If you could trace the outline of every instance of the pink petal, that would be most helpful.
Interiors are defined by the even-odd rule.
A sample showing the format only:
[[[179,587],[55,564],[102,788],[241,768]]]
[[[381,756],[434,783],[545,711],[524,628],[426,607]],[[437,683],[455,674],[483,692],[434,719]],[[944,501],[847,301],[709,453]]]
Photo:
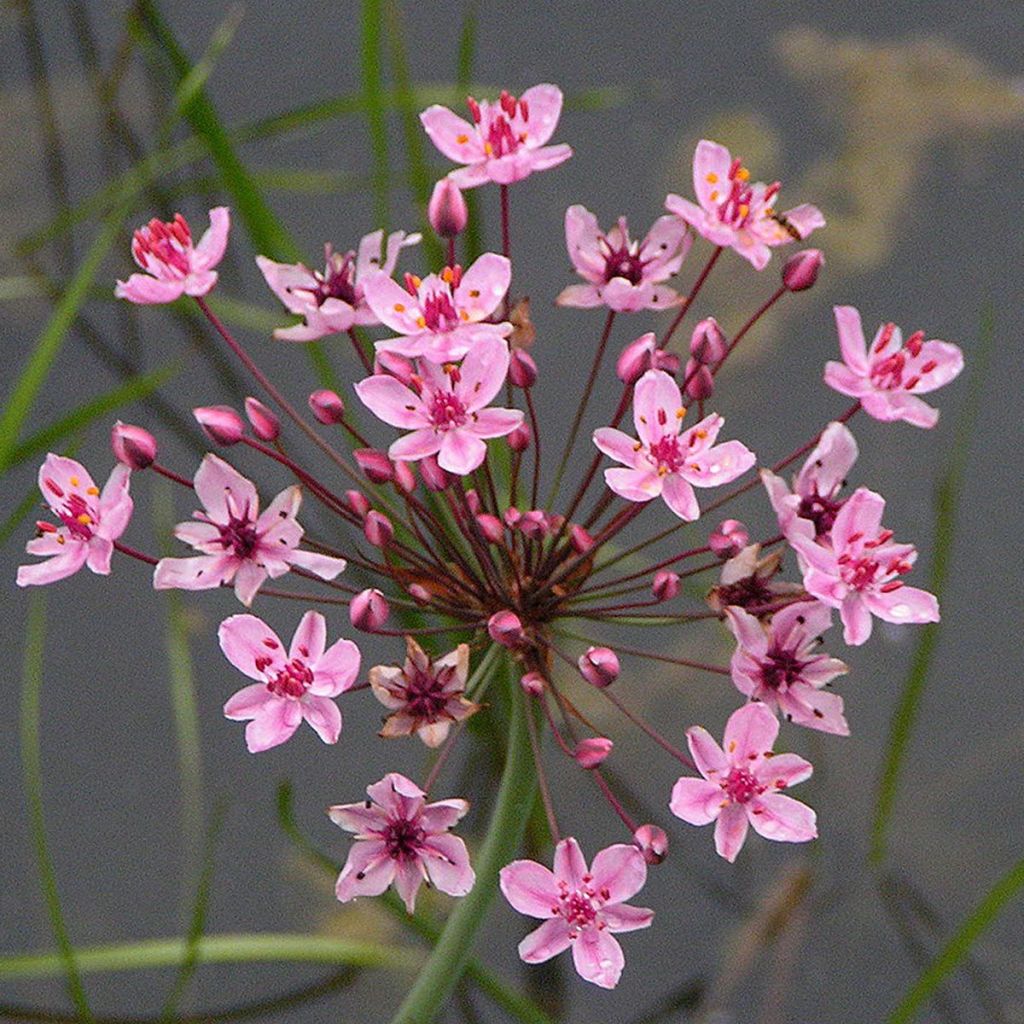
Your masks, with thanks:
[[[334,701],[327,697],[308,694],[298,702],[302,716],[324,742],[328,744],[337,743],[342,729],[342,715]]]
[[[534,918],[546,918],[557,912],[560,894],[555,875],[545,866],[530,860],[518,860],[501,869],[499,877],[501,891],[511,905],[518,912]]]
[[[615,938],[605,930],[601,930],[591,927],[585,927],[572,947],[574,964],[579,975],[584,979],[606,989],[614,988],[618,982],[624,967],[624,956],[621,947]]]
[[[298,702],[284,698],[271,697],[257,712],[246,728],[245,737],[249,753],[256,753],[264,751],[287,741],[294,733],[303,718]]]
[[[415,910],[416,897],[424,879],[419,860],[408,862],[398,862],[395,870],[394,884],[397,891],[404,903],[408,913],[412,914]]]
[[[644,277],[655,282],[664,280],[678,271],[692,244],[692,237],[678,217],[664,214],[655,221],[643,242],[641,247],[644,257],[648,260],[644,269]]]
[[[922,589],[905,586],[889,592],[873,592],[865,595],[865,603],[872,613],[885,621],[899,624],[937,622],[940,618],[938,602],[934,595]]]
[[[387,828],[387,818],[375,804],[367,808],[364,802],[359,804],[337,805],[328,808],[328,816],[333,823],[350,832],[365,835]]]
[[[571,146],[564,144],[558,144],[528,151],[528,159],[531,171],[539,171],[554,168],[567,160],[574,154]]]
[[[643,856],[637,848],[630,844],[615,844],[598,852],[593,861],[590,873],[593,877],[592,888],[600,892],[606,903],[614,904],[623,902],[637,893],[645,885],[647,870]],[[608,896],[603,894],[606,889]]]
[[[611,906],[606,906],[600,912],[600,918],[611,933],[620,933],[638,930],[651,926],[654,914],[651,909],[632,906],[627,904],[619,904]]]
[[[209,210],[210,225],[194,248],[192,265],[194,270],[203,271],[209,270],[220,262],[226,249],[230,225],[230,216],[229,209],[223,205]]]
[[[473,887],[476,875],[470,865],[466,846],[462,839],[452,835],[442,834],[430,836],[424,843],[424,850],[422,860],[431,883],[440,891],[457,897],[466,895]]]
[[[743,805],[730,804],[722,810],[716,823],[715,836],[716,852],[730,863],[734,862],[745,840],[748,829],[748,817]]]
[[[806,684],[795,683],[791,685],[787,694],[779,693],[777,699],[781,711],[796,724],[831,734],[844,736],[849,735],[849,726],[843,714],[843,700],[839,695],[827,692],[821,692]]]
[[[388,454],[391,459],[397,461],[415,461],[437,453],[441,447],[443,435],[432,427],[426,427],[408,434],[392,443],[388,450]]]
[[[830,387],[842,394],[852,397],[860,397],[874,393],[866,377],[859,375],[856,371],[852,370],[844,363],[830,361],[826,363],[823,381]]]
[[[486,160],[482,160],[464,168],[458,168],[450,172],[447,177],[460,188],[464,190],[480,186],[490,181]]]
[[[706,210],[715,209],[724,198],[729,185],[728,176],[732,161],[729,150],[722,146],[709,140],[700,140],[696,148],[693,164],[693,173],[694,193],[701,206]],[[711,198],[711,191],[717,192],[716,200]],[[708,182],[708,175],[713,175],[715,180]]]
[[[435,802],[425,806],[420,814],[419,822],[421,827],[428,833],[436,833],[443,832],[451,828],[469,812],[469,804],[466,800],[454,798]]]
[[[844,629],[844,642],[851,646],[858,646],[864,643],[870,638],[872,631],[872,615],[860,593],[851,593],[843,601],[840,607],[840,614]]]
[[[559,882],[564,882],[571,888],[578,889],[583,887],[583,876],[587,874],[587,865],[578,843],[573,837],[567,837],[557,844],[554,855],[553,871],[556,878]]]
[[[302,529],[296,521],[296,516],[302,504],[302,491],[298,485],[292,485],[277,494],[263,514],[258,517],[256,524],[256,531],[260,538],[260,543],[271,546],[276,550],[279,544],[291,548],[297,544],[303,535]]]
[[[598,248],[600,229],[595,215],[581,205],[574,205],[567,208],[565,216],[565,231],[568,254],[577,272],[590,281],[597,283],[602,281],[605,261]],[[563,303],[560,296],[559,304],[575,304]]]
[[[576,308],[593,308],[603,305],[603,300],[600,290],[593,285],[570,285],[563,289],[556,299],[556,304],[563,307]]]
[[[88,491],[95,488],[95,484],[87,469],[80,463],[73,459],[49,452],[37,474],[37,482],[40,490],[50,509],[58,515],[63,512],[68,493],[76,493],[85,499],[87,505],[94,504]]]
[[[424,793],[418,786],[406,777],[393,771],[377,782],[367,787],[367,793],[373,802],[377,804],[392,818],[402,818],[410,820],[419,813],[423,803]]]
[[[344,570],[347,564],[344,559],[339,558],[301,549],[295,549],[287,551],[287,563],[307,570],[322,579],[332,580]]]
[[[642,457],[638,450],[638,443],[628,435],[615,428],[605,427],[594,430],[593,441],[597,448],[606,455],[627,466],[633,468]]]
[[[558,917],[546,921],[528,935],[519,943],[518,950],[520,957],[524,962],[533,964],[545,962],[568,948],[572,942],[569,924],[564,918]]]
[[[196,495],[214,522],[226,524],[230,518],[227,500],[229,493],[239,513],[245,510],[254,521],[258,513],[259,501],[255,486],[221,458],[213,454],[206,454],[194,477]]]
[[[511,280],[511,263],[506,257],[493,253],[484,253],[465,271],[453,297],[456,308],[461,312],[467,313],[471,322],[481,321],[491,314],[498,306],[508,290]]]
[[[605,482],[613,492],[627,500],[641,502],[645,502],[659,496],[663,490],[664,479],[658,475],[656,471],[650,468],[635,469],[621,468],[611,468],[604,471]]]
[[[635,312],[648,307],[649,289],[634,285],[623,277],[614,277],[600,289],[602,301],[611,309],[620,312]]]
[[[920,375],[920,380],[911,390],[915,393],[927,393],[947,384],[962,372],[964,362],[962,350],[954,344],[936,340],[928,340],[922,345],[919,357],[915,360],[913,367]],[[934,367],[926,373],[920,373],[917,367],[933,363]]]
[[[289,658],[293,659],[297,658],[312,666],[320,659],[324,652],[326,645],[326,620],[321,613],[314,611],[307,611],[303,616],[296,629],[289,650]]]
[[[781,789],[796,785],[811,777],[813,770],[811,763],[795,754],[783,753],[762,760],[753,772],[758,781],[774,789]]]
[[[319,696],[334,697],[347,690],[353,685],[359,673],[361,657],[357,645],[350,640],[340,639],[317,657],[313,666],[314,680],[310,691]]]
[[[822,495],[827,496],[834,494],[845,480],[858,456],[858,448],[855,438],[844,424],[833,421],[825,428],[817,444],[794,479],[794,490],[802,496]]]
[[[703,487],[718,486],[733,481],[746,472],[756,463],[756,455],[739,441],[731,440],[711,448],[686,461],[679,474],[694,486]]]
[[[498,393],[505,381],[510,361],[510,355],[507,343],[503,340],[495,338],[485,338],[477,342],[469,351],[460,368],[460,378],[454,389],[455,393],[465,405],[467,411],[474,412],[485,407]]]
[[[753,799],[749,805],[749,821],[760,835],[771,840],[791,842],[803,842],[816,838],[817,834],[815,812],[804,804],[782,794],[772,793]]]
[[[727,624],[741,648],[757,659],[763,658],[767,653],[768,643],[765,631],[758,619],[751,615],[743,608],[736,606],[728,606],[725,610]]]
[[[810,204],[801,204],[783,213],[786,221],[798,231],[802,240],[807,238],[814,230],[824,227],[826,223],[824,216],[818,208]]]
[[[234,590],[236,598],[245,606],[250,607],[260,587],[269,575],[267,569],[251,561],[245,560],[239,565],[234,577]]]
[[[321,318],[316,318],[311,315],[310,321],[302,323],[289,327],[275,329],[273,333],[275,340],[298,343],[303,343],[317,340],[336,331],[328,328]],[[348,328],[337,328],[342,331]]]
[[[317,288],[317,282],[312,272],[302,264],[286,264],[276,262],[259,254],[255,260],[268,286],[287,309],[294,314],[301,315],[311,306],[308,292]]]
[[[870,416],[883,422],[904,421],[924,429],[932,429],[939,420],[939,412],[921,399],[910,393],[885,391],[886,392],[870,392],[861,396],[862,407]]]
[[[223,713],[226,718],[237,721],[254,719],[262,710],[268,702],[280,700],[262,683],[248,685],[237,692],[224,704]]]
[[[250,614],[237,614],[224,620],[218,630],[218,637],[221,648],[226,657],[237,669],[250,678],[265,682],[283,668],[286,660],[284,647],[276,633],[258,617]],[[262,664],[261,668],[256,667],[258,661]]]
[[[155,589],[170,589],[201,590],[220,586],[222,582],[229,582],[233,577],[238,565],[237,560],[233,555],[204,555],[188,558],[165,558],[160,560],[155,568],[153,583]]]
[[[853,372],[862,377],[866,377],[869,372],[869,365],[861,318],[858,310],[851,306],[834,306],[834,312],[842,356],[845,363]]]
[[[670,375],[660,370],[647,370],[636,384],[633,401],[635,425],[638,437],[647,445],[655,443],[665,435],[675,436],[679,433],[680,413],[684,408],[679,387]]]
[[[337,880],[335,888],[336,898],[343,903],[363,895],[370,896],[379,895],[385,891],[395,877],[396,861],[388,855],[385,845],[378,841],[367,840],[356,842],[350,851],[344,867]]]
[[[18,566],[16,582],[19,587],[48,584],[67,578],[79,570],[85,563],[88,553],[87,545],[82,542],[65,547],[64,553],[50,558],[44,562]]]
[[[696,496],[689,482],[680,474],[674,473],[666,476],[663,481],[662,495],[670,510],[685,521],[694,521],[698,518],[700,513]]]
[[[437,456],[439,465],[450,472],[463,476],[471,472],[483,463],[487,453],[486,444],[466,428],[453,428],[444,433]]]
[[[524,414],[521,410],[498,408],[483,409],[476,413],[469,429],[480,438],[493,438],[508,435],[524,421]]]
[[[420,120],[430,139],[443,154],[453,161],[464,164],[473,163],[484,159],[485,155],[482,143],[476,128],[443,106],[434,105],[429,107],[420,114]]]
[[[133,510],[133,503],[129,493],[131,474],[129,467],[119,463],[112,471],[99,497],[98,506],[100,521],[98,532],[104,537],[111,540],[117,540],[127,527]]]
[[[550,84],[539,84],[524,91],[519,99],[528,106],[529,118],[526,124],[528,131],[526,145],[534,147],[543,146],[551,137],[560,117],[563,101],[563,94],[557,86]]]
[[[137,304],[160,304],[172,302],[184,294],[185,286],[184,280],[161,280],[146,274],[131,274],[127,281],[117,281],[115,289],[115,297],[126,299]]]
[[[690,752],[698,769],[705,778],[711,778],[728,772],[730,763],[724,752],[707,730],[699,726],[694,726],[687,730],[686,736]]]
[[[724,798],[722,789],[717,783],[698,778],[680,777],[674,785],[669,806],[673,814],[690,824],[698,826],[705,825],[716,819],[721,812],[721,806]]]
[[[749,767],[754,760],[771,751],[779,730],[778,719],[765,707],[759,703],[750,703],[740,708],[731,715],[725,729],[723,747],[732,764]]]
[[[191,272],[184,280],[184,294],[191,297],[201,297],[209,293],[216,285],[218,278],[217,272],[213,271]]]
[[[378,374],[365,379],[355,384],[356,393],[362,402],[380,419],[389,425],[405,429],[417,429],[428,425],[430,421],[426,413],[422,399],[393,376]]]
[[[100,575],[109,575],[111,570],[111,560],[114,548],[111,540],[99,535],[94,535],[85,546],[87,555],[86,564],[93,573]]]
[[[421,315],[418,300],[384,273],[370,275],[363,286],[364,300],[380,322],[402,335],[415,335],[421,331],[416,319]]]

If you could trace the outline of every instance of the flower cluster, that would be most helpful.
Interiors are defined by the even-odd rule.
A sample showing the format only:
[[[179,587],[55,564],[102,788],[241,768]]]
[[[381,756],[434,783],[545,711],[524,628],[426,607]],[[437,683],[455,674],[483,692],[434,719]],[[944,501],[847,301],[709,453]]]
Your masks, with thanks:
[[[724,146],[702,140],[694,157],[694,201],[673,194],[643,241],[632,241],[625,216],[603,233],[594,214],[576,203],[564,215],[568,258],[583,281],[563,288],[557,306],[606,311],[567,437],[543,435],[533,395],[548,382],[564,405],[567,384],[546,379],[538,363],[546,328],[533,325],[509,258],[509,186],[571,157],[569,145],[551,143],[563,102],[556,86],[540,85],[490,102],[468,99],[469,121],[437,105],[420,115],[430,139],[459,166],[437,184],[426,216],[449,250],[446,265],[398,275],[397,261],[421,239],[416,233],[374,231],[342,255],[327,244],[323,271],[257,256],[259,271],[295,322],[274,332],[276,339],[304,343],[346,333],[358,357],[350,396],[321,388],[308,395],[309,415],[286,398],[206,303],[230,229],[225,207],[210,211],[211,227],[195,247],[186,219],[153,220],[134,234],[133,255],[144,272],[117,284],[118,296],[144,305],[191,297],[262,391],[239,411],[219,404],[194,409],[204,433],[219,448],[239,447],[283,467],[295,480],[262,510],[257,486],[219,454],[206,454],[192,478],[160,463],[155,438],[141,427],[117,423],[111,436],[117,464],[102,492],[78,462],[51,453],[40,471],[39,486],[56,522],[40,522],[27,551],[46,560],[19,569],[19,586],[54,583],[84,566],[106,575],[114,551],[152,567],[155,588],[231,588],[244,607],[281,598],[322,605],[303,612],[289,646],[256,614],[233,614],[219,625],[220,645],[228,661],[252,682],[225,701],[224,717],[244,722],[248,750],[261,753],[289,741],[304,720],[324,743],[337,744],[343,727],[339,702],[366,690],[384,706],[383,739],[417,738],[440,754],[422,784],[394,771],[367,787],[368,800],[329,808],[330,820],[355,837],[335,890],[342,902],[395,887],[411,914],[422,883],[458,898],[476,882],[465,843],[451,831],[470,810],[464,799],[428,800],[469,717],[493,712],[525,721],[554,851],[553,868],[519,859],[500,870],[499,887],[513,909],[543,922],[518,944],[523,961],[538,963],[570,948],[580,976],[604,988],[617,984],[625,961],[616,934],[650,927],[654,912],[629,903],[669,850],[662,826],[633,821],[602,768],[616,748],[580,710],[572,688],[590,686],[679,765],[682,774],[662,803],[677,818],[696,827],[715,822],[714,849],[730,863],[738,856],[751,828],[766,840],[803,843],[818,836],[815,811],[785,792],[813,773],[807,759],[773,750],[783,724],[845,737],[850,731],[841,696],[828,689],[848,666],[820,648],[838,610],[847,645],[867,642],[875,616],[893,624],[936,621],[936,598],[904,582],[918,553],[883,526],[884,498],[864,486],[846,492],[858,447],[847,424],[859,413],[931,428],[939,415],[918,396],[952,380],[963,366],[958,347],[884,324],[868,346],[854,308],[836,307],[841,362],[827,363],[824,382],[855,402],[793,453],[773,462],[732,438],[712,404],[729,356],[769,308],[813,286],[824,262],[819,250],[802,250],[785,263],[775,292],[731,339],[705,314],[680,351],[677,332],[727,248],[761,272],[777,247],[805,239],[825,221],[811,204],[777,212],[778,183],[760,184]],[[637,661],[646,658],[733,684],[740,696],[719,744],[701,725],[685,729],[688,751],[679,749],[621,696]],[[599,851],[589,866],[576,839],[561,832],[537,723],[547,726],[555,751],[587,774],[628,839]],[[173,480],[201,510],[173,530],[197,555],[157,558],[122,542],[132,511],[130,475],[147,469]],[[620,643],[615,630],[637,624],[708,624],[736,643],[728,666],[678,658]],[[661,333],[630,331],[614,367],[622,393],[589,439],[580,432],[619,318],[668,311]],[[460,190],[490,182],[500,189],[503,252],[458,253],[469,212]],[[404,659],[393,654],[361,674],[365,658],[326,616],[341,606],[365,644],[404,642]],[[734,518],[708,522],[707,513],[753,491],[768,522],[758,530]],[[297,519],[303,499],[317,502],[338,525],[329,537],[307,537]],[[709,249],[687,288],[676,283],[699,236]],[[681,583],[702,573],[718,577],[703,605]],[[650,548],[685,529],[690,546],[658,558]],[[650,507],[650,532],[624,550],[620,542]],[[800,577],[783,579],[783,552],[789,549]],[[317,590],[311,594],[290,589],[295,577]],[[782,473],[807,454],[791,482]],[[633,433],[620,428],[631,410]]]

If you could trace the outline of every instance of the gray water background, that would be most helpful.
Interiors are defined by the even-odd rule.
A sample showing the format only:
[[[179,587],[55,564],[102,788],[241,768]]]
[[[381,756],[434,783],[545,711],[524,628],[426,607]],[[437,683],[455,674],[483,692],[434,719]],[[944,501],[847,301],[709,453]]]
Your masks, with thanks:
[[[697,137],[716,137],[747,154],[757,176],[781,178],[786,202],[817,201],[832,225],[814,238],[830,259],[823,282],[756,338],[720,390],[729,433],[775,459],[846,406],[817,376],[836,350],[831,302],[857,304],[869,329],[884,318],[962,344],[970,362],[985,307],[995,310],[996,343],[977,426],[970,437],[954,430],[967,388],[962,380],[935,396],[943,417],[933,433],[858,418],[853,425],[862,452],[853,477],[889,497],[888,524],[923,550],[914,581],[923,584],[930,562],[933,486],[954,446],[971,445],[940,646],[910,750],[892,833],[892,862],[952,927],[1021,853],[1020,452],[1023,105],[1020,89],[1023,8],[1015,3],[793,4],[781,5],[483,4],[475,79],[515,89],[554,80],[569,94],[598,86],[624,86],[625,101],[602,112],[566,112],[555,139],[574,145],[572,161],[513,189],[515,284],[533,297],[543,416],[563,432],[570,415],[562,390],[577,379],[600,330],[601,313],[553,310],[551,299],[571,280],[561,229],[564,207],[580,201],[606,224],[623,212],[642,234],[670,190],[689,194],[691,150]],[[615,993],[596,992],[568,971],[530,976],[563,988],[564,1021],[639,1019],[688,981],[718,984],[725,1021],[881,1021],[915,973],[864,865],[875,778],[914,632],[882,629],[868,647],[844,650],[835,629],[827,646],[853,669],[841,684],[854,734],[847,740],[783,731],[784,746],[813,756],[817,779],[802,794],[817,807],[823,838],[812,850],[751,841],[734,867],[717,862],[709,833],[663,819],[673,842],[673,856],[651,876],[641,900],[659,912],[652,930],[624,937],[627,971]],[[47,591],[49,629],[42,738],[48,833],[72,938],[83,945],[181,933],[181,855],[175,748],[164,646],[166,606],[136,567],[118,560],[108,581],[84,573]],[[283,777],[295,782],[299,820],[318,844],[341,860],[347,843],[321,813],[325,804],[353,800],[386,769],[419,770],[419,750],[376,742],[379,709],[371,698],[345,701],[346,725],[339,747],[326,749],[309,733],[256,758],[218,709],[241,681],[216,650],[216,623],[239,608],[226,594],[189,596],[207,799],[228,794],[208,931],[312,930],[407,939],[365,905],[338,914],[327,883],[299,865],[275,824],[274,790]],[[221,115],[232,124],[359,87],[357,8],[352,4],[251,2],[208,87]],[[16,699],[28,596],[12,586],[25,530],[3,549],[6,715],[0,716],[1,952],[49,949],[52,943],[30,846],[18,758]],[[12,242],[54,212],[43,182],[43,147],[32,107],[17,11],[0,10],[2,70],[0,272],[22,274]],[[64,5],[37,6],[75,199],[104,181],[99,118],[87,95]],[[733,690],[632,661],[626,693],[676,739],[695,721],[719,732],[737,697]],[[794,869],[815,868],[815,899],[795,918],[788,954],[769,949],[729,987],[749,909]],[[364,172],[370,163],[361,122],[350,118],[243,152],[250,165]],[[373,227],[369,195],[298,196],[273,192],[271,202],[310,255],[328,238],[345,246]],[[1016,904],[976,947],[976,956],[1007,1021],[1024,1021],[1024,915]],[[191,1007],[213,1008],[291,988],[327,973],[319,967],[202,968]],[[429,4],[406,11],[416,79],[436,83],[451,77],[459,22],[457,5]],[[29,428],[114,383],[78,338],[64,348]],[[405,986],[368,973],[349,990],[275,1020],[384,1020]],[[556,777],[564,830],[579,834],[588,853],[623,836],[586,781],[563,771]],[[169,974],[90,975],[87,986],[98,1014],[143,1015],[158,1011]],[[778,259],[760,278],[731,256],[698,309],[733,325],[773,287]],[[659,809],[677,773],[642,740],[609,718],[622,774]],[[7,302],[0,326],[5,366],[18,368],[49,312],[42,301]],[[510,978],[522,980],[513,947],[527,925],[498,900],[477,952]],[[247,343],[296,397],[312,386],[301,352],[249,333]],[[223,3],[167,6],[171,21],[195,58],[226,12]],[[139,315],[146,366],[184,349],[183,336],[160,309]],[[238,230],[224,288],[273,309]],[[181,409],[226,398],[196,359],[170,397]],[[65,1006],[60,982],[0,986],[0,1001]],[[119,40],[122,4],[86,3],[106,57]],[[959,1021],[995,1020],[960,978],[949,995]],[[151,549],[149,480],[137,479],[138,515],[128,539]],[[79,455],[101,478],[110,462],[103,425],[84,439]],[[297,611],[263,602],[255,610],[290,636]],[[126,238],[97,280],[104,286],[130,269]],[[115,310],[94,302],[89,312],[113,338],[125,327]],[[366,665],[398,658],[395,643],[362,642]],[[26,465],[8,479],[10,506],[26,492],[35,471]],[[767,505],[756,495],[739,514],[768,529]],[[195,458],[167,439],[167,461],[188,473]],[[620,345],[653,323],[640,314],[615,334]],[[138,95],[140,129],[146,107],[141,76],[124,93]],[[782,1010],[771,1009],[773,981],[787,992]],[[395,224],[412,224],[408,208],[395,205]],[[492,230],[497,196],[483,193]],[[606,373],[604,409],[618,391]],[[715,884],[737,895],[723,905]],[[683,276],[700,265],[696,247]]]

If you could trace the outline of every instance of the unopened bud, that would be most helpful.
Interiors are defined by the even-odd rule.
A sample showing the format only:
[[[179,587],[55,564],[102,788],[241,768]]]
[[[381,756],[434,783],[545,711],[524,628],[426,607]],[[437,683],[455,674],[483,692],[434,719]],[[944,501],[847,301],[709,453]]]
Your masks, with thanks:
[[[492,640],[510,649],[518,647],[523,641],[524,633],[521,620],[513,611],[503,610],[492,615],[488,621],[488,632]]]
[[[714,379],[708,367],[697,363],[693,360],[689,360],[686,369],[686,381],[685,390],[687,397],[694,401],[704,401],[711,397],[714,392]]]
[[[620,664],[616,654],[610,649],[606,647],[590,647],[585,654],[578,659],[578,665],[581,675],[592,685],[598,688],[603,688],[610,685],[618,678],[620,671]]]
[[[217,405],[218,406],[198,407],[193,410],[193,414],[207,437],[216,444],[226,446],[234,445],[240,441],[245,432],[245,425],[238,413],[229,406]]]
[[[500,543],[504,535],[504,528],[501,520],[491,514],[483,513],[476,516],[476,521],[481,533],[486,540],[491,543],[496,544]]]
[[[676,572],[661,570],[654,574],[652,585],[652,593],[655,599],[659,601],[671,600],[677,596],[680,586],[680,577]]]
[[[406,494],[412,493],[416,487],[416,478],[412,463],[404,461],[397,461],[393,464],[394,476],[394,483],[399,490]]]
[[[524,420],[512,431],[507,436],[507,440],[510,447],[514,452],[523,452],[530,446],[532,437],[529,426]]]
[[[508,375],[512,384],[523,389],[532,387],[536,382],[538,375],[538,371],[535,361],[527,352],[521,349],[514,349],[511,354]]]
[[[521,677],[520,682],[522,689],[530,696],[538,697],[543,695],[546,686],[544,678],[541,674],[535,671],[531,671],[526,673]]]
[[[157,444],[153,435],[143,428],[117,421],[111,431],[111,443],[114,454],[118,461],[134,470],[142,470],[151,465],[157,457]]]
[[[353,456],[362,471],[372,483],[379,484],[390,482],[394,477],[394,467],[385,454],[374,449],[357,449],[353,451]]]
[[[426,488],[433,492],[441,492],[448,488],[452,481],[452,476],[439,465],[435,456],[428,456],[420,461],[419,468],[421,477]]]
[[[350,509],[363,520],[370,510],[370,503],[366,496],[361,492],[356,490],[349,490],[345,492],[345,499]]]
[[[244,406],[246,414],[256,436],[263,441],[272,442],[276,440],[280,433],[280,422],[278,418],[266,405],[255,398],[250,396],[245,399]]]
[[[431,602],[431,595],[428,589],[421,584],[415,583],[407,587],[407,592],[412,599],[418,604],[422,606],[427,605]]]
[[[396,353],[384,351],[378,351],[375,356],[374,367],[374,372],[378,374],[388,374],[394,377],[407,386],[409,386],[416,375],[416,370],[412,361],[406,357]]]
[[[708,537],[708,544],[714,553],[720,557],[728,559],[733,557],[746,547],[749,541],[749,533],[744,523],[734,519],[725,519],[719,525]]]
[[[613,742],[609,739],[602,737],[594,737],[580,740],[576,745],[573,756],[578,764],[585,769],[591,769],[600,765],[609,755],[613,748]]]
[[[344,418],[344,402],[336,392],[328,389],[320,389],[311,393],[308,399],[308,405],[317,421],[325,425],[335,425],[341,423]]]
[[[435,184],[428,206],[428,220],[437,235],[446,239],[453,239],[464,231],[468,222],[468,208],[460,189],[450,178],[444,177]]]
[[[654,865],[661,863],[666,857],[668,853],[668,840],[665,831],[656,825],[646,824],[636,829],[633,835],[633,842],[642,854],[647,864]]]
[[[381,628],[389,616],[389,605],[381,591],[374,589],[366,589],[352,599],[349,609],[351,623],[355,628],[368,632],[374,632]]]
[[[619,357],[616,364],[616,372],[619,379],[627,385],[636,383],[645,371],[651,368],[651,355],[656,349],[655,336],[653,332],[648,332],[639,337],[625,347]]]
[[[698,363],[712,365],[720,361],[725,355],[727,348],[727,342],[721,329],[714,317],[708,317],[701,321],[695,326],[691,337],[690,348],[690,356]]]
[[[391,542],[394,536],[394,528],[387,516],[375,510],[371,510],[366,515],[363,525],[363,532],[368,542],[375,547],[384,548]]]
[[[822,252],[816,249],[809,249],[794,254],[784,264],[782,270],[782,277],[783,285],[790,291],[801,291],[811,288],[816,282],[819,272],[825,261]]]
[[[478,492],[474,489],[470,489],[465,492],[465,497],[466,505],[472,514],[476,515],[481,509],[481,502]]]
[[[655,349],[651,354],[651,368],[664,371],[673,377],[678,374],[680,364],[680,358],[678,354],[667,351],[663,349]]]
[[[582,526],[578,524],[572,524],[569,529],[569,538],[574,550],[578,554],[584,554],[593,548],[594,544],[594,539],[590,533]]]

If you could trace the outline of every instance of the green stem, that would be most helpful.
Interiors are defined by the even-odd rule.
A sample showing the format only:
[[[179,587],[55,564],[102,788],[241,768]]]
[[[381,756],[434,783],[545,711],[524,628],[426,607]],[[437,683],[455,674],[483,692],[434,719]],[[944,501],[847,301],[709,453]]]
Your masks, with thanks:
[[[518,853],[528,816],[523,811],[534,803],[536,782],[525,719],[526,712],[517,692],[513,668],[506,669],[510,714],[507,756],[487,833],[475,859],[476,881],[470,893],[460,901],[449,918],[426,964],[392,1020],[392,1024],[428,1024],[432,1022],[464,972],[471,954],[474,940],[498,887],[498,871]]]

